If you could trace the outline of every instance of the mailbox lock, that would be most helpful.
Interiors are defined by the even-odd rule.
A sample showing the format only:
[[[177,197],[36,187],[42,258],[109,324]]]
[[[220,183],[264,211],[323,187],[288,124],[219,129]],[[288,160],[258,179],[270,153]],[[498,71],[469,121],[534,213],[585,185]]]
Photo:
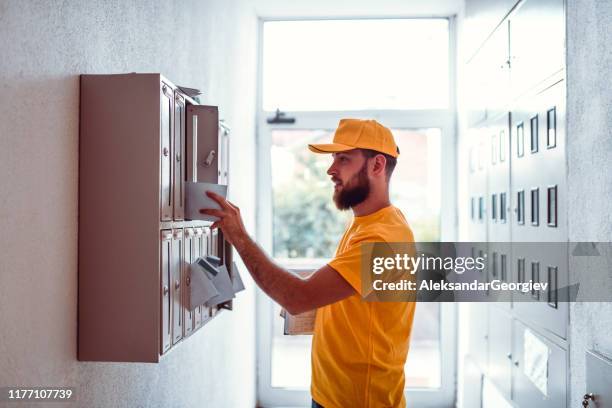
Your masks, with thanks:
[[[166,296],[168,295],[169,289],[167,285],[164,285],[163,288],[163,295]]]
[[[188,277],[187,276],[186,281],[187,286],[190,286],[190,277]]]
[[[179,162],[181,161],[181,157],[180,153],[177,153],[176,156],[176,161]]]
[[[169,153],[169,149],[166,147],[164,147],[162,151],[163,152],[163,156],[166,157],[168,157]]]
[[[176,290],[180,289],[180,283],[177,279],[175,282],[175,288]]]
[[[589,406],[589,402],[590,400],[595,401],[595,398],[593,393],[587,393],[589,394],[585,394],[583,398],[582,406],[586,408],[587,407]]]
[[[204,166],[206,167],[210,167],[212,164],[215,158],[216,154],[215,150],[211,150],[206,158],[204,162]]]
[[[519,367],[519,362],[517,359],[514,363],[515,366],[518,367]]]
[[[509,353],[505,356],[510,360],[512,359],[512,355],[513,354]]]

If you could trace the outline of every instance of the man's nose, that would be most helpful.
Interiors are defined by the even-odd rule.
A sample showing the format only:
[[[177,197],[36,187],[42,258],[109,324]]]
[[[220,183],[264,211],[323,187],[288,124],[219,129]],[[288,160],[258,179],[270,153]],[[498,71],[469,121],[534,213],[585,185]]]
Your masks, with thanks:
[[[332,176],[338,173],[335,167],[334,166],[335,163],[332,163],[328,169],[327,172],[328,175]]]

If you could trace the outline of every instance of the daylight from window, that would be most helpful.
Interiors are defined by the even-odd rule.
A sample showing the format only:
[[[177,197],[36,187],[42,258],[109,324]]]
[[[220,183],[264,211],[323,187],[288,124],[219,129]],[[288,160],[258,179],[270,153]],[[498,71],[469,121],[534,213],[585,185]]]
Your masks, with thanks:
[[[378,20],[273,21],[264,23],[263,74],[263,110],[308,111],[388,109],[446,109],[449,104],[449,32],[447,19],[386,19]]]

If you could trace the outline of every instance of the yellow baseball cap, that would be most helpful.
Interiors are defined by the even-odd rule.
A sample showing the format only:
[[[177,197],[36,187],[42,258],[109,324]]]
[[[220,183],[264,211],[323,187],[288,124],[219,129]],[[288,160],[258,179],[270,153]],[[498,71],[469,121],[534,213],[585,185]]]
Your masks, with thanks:
[[[392,134],[388,128],[382,125],[375,120],[345,119],[341,119],[334,135],[333,142],[329,144],[308,144],[310,150],[316,153],[335,153],[354,149],[358,148],[369,149],[387,154],[393,157],[398,157],[399,151]]]

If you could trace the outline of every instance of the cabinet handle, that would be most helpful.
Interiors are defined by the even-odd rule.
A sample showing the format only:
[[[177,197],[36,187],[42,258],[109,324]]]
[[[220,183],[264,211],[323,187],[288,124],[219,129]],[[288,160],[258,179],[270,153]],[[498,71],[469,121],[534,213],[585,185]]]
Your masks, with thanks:
[[[179,162],[181,161],[181,157],[180,153],[177,153],[176,156],[176,161]]]
[[[175,283],[175,289],[178,290],[180,289],[180,281],[176,280]]]
[[[163,288],[163,295],[166,296],[168,295],[169,291],[169,289],[167,285],[164,285]]]
[[[190,286],[190,277],[187,277],[186,280],[186,285],[189,286]]]
[[[587,407],[589,406],[589,401],[591,400],[595,402],[595,398],[593,393],[587,393],[589,394],[585,394],[583,398],[582,406],[586,408]]]

